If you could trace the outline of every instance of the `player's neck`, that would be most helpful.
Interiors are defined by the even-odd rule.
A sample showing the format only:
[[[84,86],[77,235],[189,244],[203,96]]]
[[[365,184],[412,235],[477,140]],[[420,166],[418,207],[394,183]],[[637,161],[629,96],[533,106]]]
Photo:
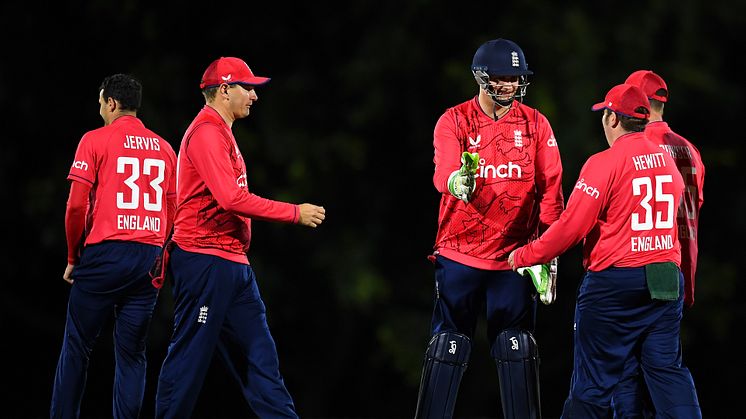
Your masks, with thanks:
[[[126,116],[131,116],[136,117],[136,112],[132,111],[121,111],[117,109],[113,113],[109,114],[105,119],[104,117],[105,124],[103,125],[107,126],[111,124],[116,120],[121,117]]]
[[[480,94],[478,98],[478,102],[483,112],[492,119],[496,121],[503,117],[509,112],[512,107],[512,101],[510,106],[506,107],[501,106],[488,96]]]
[[[215,110],[222,118],[225,121],[229,128],[232,127],[232,122],[233,124],[234,120],[232,113],[227,109],[219,104],[220,103],[212,102],[211,103],[207,103],[207,105]]]
[[[649,122],[659,122],[663,121],[662,114],[657,113],[655,112],[651,112],[649,119]]]

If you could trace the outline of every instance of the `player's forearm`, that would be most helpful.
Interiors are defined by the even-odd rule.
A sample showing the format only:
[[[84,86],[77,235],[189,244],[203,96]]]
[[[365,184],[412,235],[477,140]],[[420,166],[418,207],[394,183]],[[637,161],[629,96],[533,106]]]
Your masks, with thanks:
[[[540,220],[543,225],[548,226],[558,220],[564,208],[564,200],[562,190],[562,167],[556,147],[547,147],[545,146],[540,148],[537,157],[537,188],[540,193]]]
[[[577,200],[571,195],[567,210],[562,213],[559,219],[552,224],[539,238],[518,249],[514,255],[514,262],[516,266],[520,267],[546,263],[559,256],[581,241],[591,230],[597,219],[598,206],[585,206],[578,204]]]
[[[226,210],[245,217],[266,221],[290,223],[297,223],[299,213],[298,206],[294,204],[263,198],[242,189],[233,190],[231,195],[222,198],[222,201],[216,197],[220,205]]]
[[[460,160],[463,149],[453,129],[453,122],[450,114],[446,113],[441,118],[436,125],[434,132],[434,138],[433,142],[434,150],[434,155],[433,160],[435,167],[435,171],[433,177],[433,182],[436,189],[441,193],[446,194],[450,194],[448,187],[448,180],[451,174],[462,166]]]
[[[558,220],[560,217],[564,208],[564,202],[562,194],[561,187],[559,187],[545,193],[542,197],[540,203],[540,215],[539,213],[540,224],[544,227],[539,230],[544,231],[549,226]]]
[[[541,237],[516,250],[514,257],[514,264],[518,267],[523,267],[548,263],[553,259],[559,256],[580,241],[583,238],[578,239],[575,235],[564,234],[561,228],[556,228],[550,227]]]
[[[453,171],[448,171],[441,169],[436,166],[435,173],[433,177],[433,182],[436,190],[443,194],[450,194],[448,187],[448,181],[449,177]],[[454,170],[459,170],[457,166]]]
[[[168,195],[166,201],[167,205],[166,224],[167,225],[165,239],[168,240],[171,235],[173,227],[175,217],[176,205],[176,199],[175,195]]]
[[[84,234],[86,219],[86,214],[89,204],[88,195],[90,188],[80,182],[72,181],[70,192],[68,199],[65,216],[65,226],[67,246],[67,260],[69,264],[77,264],[79,257],[79,251],[84,238]]]

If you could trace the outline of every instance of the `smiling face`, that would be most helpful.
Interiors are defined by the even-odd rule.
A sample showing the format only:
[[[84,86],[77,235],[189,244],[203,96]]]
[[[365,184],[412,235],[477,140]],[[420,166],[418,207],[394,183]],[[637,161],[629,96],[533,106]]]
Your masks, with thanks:
[[[508,101],[512,99],[517,90],[519,82],[519,76],[490,76],[489,83],[493,92],[500,101]]]

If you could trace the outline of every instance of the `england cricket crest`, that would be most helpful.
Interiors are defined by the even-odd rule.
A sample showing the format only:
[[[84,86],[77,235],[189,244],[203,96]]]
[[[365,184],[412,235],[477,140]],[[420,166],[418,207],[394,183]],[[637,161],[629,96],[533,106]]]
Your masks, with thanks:
[[[202,306],[199,310],[199,312],[197,322],[200,323],[205,324],[207,320],[208,313],[209,307],[206,306]]]
[[[516,51],[512,51],[511,54],[511,58],[512,66],[514,67],[518,67],[520,66],[520,62],[518,54]]]
[[[522,131],[520,130],[514,130],[514,143],[515,147],[521,148],[523,147],[522,136]]]

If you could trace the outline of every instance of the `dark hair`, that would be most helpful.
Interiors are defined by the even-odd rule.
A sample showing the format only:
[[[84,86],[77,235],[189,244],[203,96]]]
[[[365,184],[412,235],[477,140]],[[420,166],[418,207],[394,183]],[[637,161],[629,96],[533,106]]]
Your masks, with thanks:
[[[634,118],[623,115],[617,114],[619,118],[622,128],[630,132],[640,132],[644,131],[645,127],[648,122],[648,119],[644,119]]]
[[[218,89],[221,86],[215,86],[211,87],[203,88],[202,93],[206,100],[210,101],[214,99],[216,96]]]
[[[202,93],[206,100],[210,101],[215,98],[219,89],[222,84],[221,85],[209,87],[202,89]],[[244,86],[246,89],[253,88],[253,86],[248,86],[238,83],[227,83],[230,89],[240,85]]]
[[[105,78],[98,89],[103,91],[102,97],[106,100],[111,98],[119,102],[123,110],[138,111],[141,105],[142,93],[142,86],[140,82],[133,77],[125,74],[115,74]]]
[[[643,132],[648,122],[648,119],[643,119],[630,117],[619,113],[615,112],[620,122],[621,126],[625,131],[632,132]],[[607,108],[605,111],[605,117],[608,117],[613,111]]]
[[[664,105],[664,104],[665,103],[655,99],[649,99],[651,110],[653,110],[657,112],[662,113]]]

